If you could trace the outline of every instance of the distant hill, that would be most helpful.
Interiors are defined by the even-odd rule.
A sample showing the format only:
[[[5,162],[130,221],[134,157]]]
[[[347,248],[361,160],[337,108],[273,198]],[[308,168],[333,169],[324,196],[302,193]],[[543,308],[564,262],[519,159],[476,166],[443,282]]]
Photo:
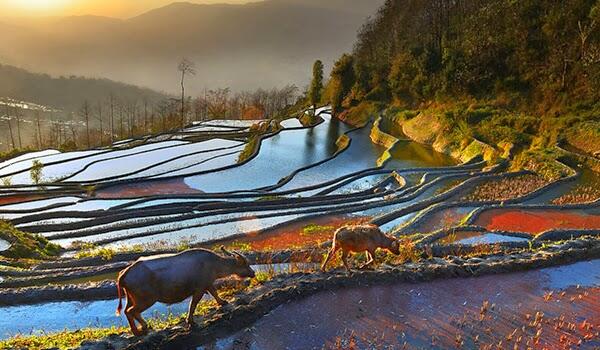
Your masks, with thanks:
[[[384,0],[267,0],[243,5],[202,5],[187,3],[175,3],[126,20],[90,16],[11,21],[7,24],[0,24],[0,60],[5,63],[54,74],[69,74],[100,76],[160,90],[176,92],[178,88],[176,66],[181,57],[188,57],[197,64],[198,75],[189,81],[190,92],[200,93],[204,88],[229,87],[235,90],[280,86],[292,83],[302,86],[308,82],[312,64],[316,58],[330,63],[343,52],[351,51],[357,31],[369,16],[374,14]],[[17,26],[18,30],[5,30],[10,26]]]
[[[77,111],[81,106],[84,100],[97,101],[108,98],[111,93],[118,99],[133,101],[141,101],[145,99],[150,103],[158,101],[166,97],[164,94],[148,89],[116,82],[106,79],[95,79],[71,76],[55,78],[45,74],[35,74],[19,68],[0,64],[0,97],[5,97],[32,102],[68,111]]]

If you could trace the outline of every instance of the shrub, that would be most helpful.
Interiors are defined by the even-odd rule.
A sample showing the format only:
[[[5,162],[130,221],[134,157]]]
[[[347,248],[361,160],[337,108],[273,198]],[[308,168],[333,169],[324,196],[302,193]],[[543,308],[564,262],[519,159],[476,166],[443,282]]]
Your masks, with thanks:
[[[6,257],[14,259],[19,259],[23,258],[28,259],[43,259],[56,256],[59,254],[62,248],[60,246],[50,242],[45,238],[39,235],[23,232],[17,229],[11,224],[5,221],[0,221],[0,238],[5,240],[11,244],[10,248],[0,254]]]
[[[302,235],[309,235],[322,233],[333,230],[336,228],[332,226],[325,226],[314,224],[310,224],[306,226],[305,226],[302,231]]]
[[[78,259],[88,258],[93,257],[99,257],[107,261],[112,260],[116,254],[116,251],[112,249],[103,247],[101,248],[94,248],[80,251],[76,253],[75,257]]]

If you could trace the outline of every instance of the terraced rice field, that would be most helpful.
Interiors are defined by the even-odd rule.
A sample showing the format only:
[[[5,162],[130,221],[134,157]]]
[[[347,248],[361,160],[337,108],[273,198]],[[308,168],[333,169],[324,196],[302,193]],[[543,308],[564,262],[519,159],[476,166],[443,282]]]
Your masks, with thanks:
[[[284,120],[278,130],[259,136],[258,146],[248,158],[239,162],[239,156],[249,145],[251,126],[258,121],[213,121],[200,123],[169,133],[122,141],[109,148],[65,153],[52,150],[31,153],[0,163],[0,177],[11,184],[0,187],[0,217],[23,231],[39,234],[65,248],[60,260],[30,271],[4,267],[0,269],[0,292],[13,293],[15,286],[40,288],[46,284],[73,285],[76,291],[83,283],[115,278],[114,274],[140,255],[196,247],[212,247],[223,245],[249,252],[309,251],[306,255],[320,260],[335,230],[346,224],[374,223],[418,251],[417,256],[441,254],[445,250],[484,253],[489,245],[497,252],[541,245],[538,234],[557,229],[549,242],[572,238],[571,230],[579,230],[578,236],[600,234],[600,211],[597,200],[563,205],[555,200],[586,184],[593,172],[586,168],[573,169],[586,176],[576,176],[554,184],[526,171],[507,172],[504,163],[490,165],[477,158],[463,165],[427,146],[407,140],[398,140],[389,148],[372,142],[372,123],[355,129],[331,117],[327,108],[319,110],[321,121],[312,127],[305,127],[296,119]],[[492,344],[524,322],[520,317],[539,309],[560,314],[560,305],[546,305],[538,299],[548,289],[574,296],[575,277],[558,268],[500,277],[497,281],[487,277],[464,281],[437,281],[415,286],[376,287],[321,294],[280,308],[259,322],[252,332],[239,333],[216,344],[216,348],[227,349],[240,342],[262,349],[283,348],[297,343],[310,348],[319,344],[344,349],[350,342],[423,346],[445,347],[451,344]],[[94,287],[98,296],[79,304],[75,293],[59,300],[25,300],[24,305],[0,306],[0,336],[94,325],[123,325],[123,320],[110,316],[114,307],[113,284]],[[498,306],[493,317],[486,314],[480,322],[471,321],[486,300]],[[103,261],[80,257],[104,248],[119,259]],[[169,309],[162,305],[148,312],[182,314],[186,306],[177,304]],[[572,306],[572,312],[585,316],[596,311],[578,305],[596,306],[594,300]],[[30,175],[34,162],[43,164],[39,183]],[[584,285],[589,295],[600,287],[595,281]],[[286,330],[284,339],[271,334],[278,327]],[[301,326],[312,335],[299,337],[304,332],[288,333]],[[44,318],[28,318],[41,310],[49,310]],[[542,344],[556,344],[556,337],[549,335]],[[458,332],[462,321],[470,327],[467,333]],[[24,319],[18,328],[6,319]],[[329,314],[316,315],[318,308],[330,310]],[[61,310],[70,316],[51,318]],[[485,333],[497,322],[499,331]],[[553,284],[558,274],[565,285]],[[0,239],[0,252],[8,246]],[[512,309],[518,319],[507,316]],[[530,337],[517,331],[513,336]],[[274,340],[269,344],[263,343],[262,338]],[[290,312],[298,317],[285,319]],[[513,302],[521,297],[522,306]]]

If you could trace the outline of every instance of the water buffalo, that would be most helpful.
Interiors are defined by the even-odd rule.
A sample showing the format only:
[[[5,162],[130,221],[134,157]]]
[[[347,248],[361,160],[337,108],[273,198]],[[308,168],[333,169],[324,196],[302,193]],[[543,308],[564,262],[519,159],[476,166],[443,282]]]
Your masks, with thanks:
[[[376,225],[356,225],[352,226],[346,226],[339,229],[335,232],[332,246],[325,259],[320,270],[325,271],[326,265],[340,248],[342,251],[342,261],[348,272],[350,269],[347,259],[350,252],[361,252],[366,251],[368,261],[360,268],[370,265],[374,260],[375,251],[379,248],[386,249],[395,254],[399,254],[399,244],[398,240],[391,236],[384,234]]]
[[[157,302],[168,304],[178,303],[192,296],[187,317],[187,323],[190,327],[194,325],[193,315],[197,305],[206,292],[210,293],[221,306],[228,303],[219,297],[214,286],[215,280],[232,275],[236,275],[241,278],[253,278],[255,274],[244,257],[237,253],[232,254],[222,248],[226,255],[226,257],[204,249],[191,249],[178,254],[167,254],[141,258],[131,265],[120,272],[117,279],[117,285],[119,301],[116,314],[120,315],[122,308],[122,293],[126,294],[127,300],[125,314],[134,335],[139,336],[147,333],[148,325],[141,316],[142,312],[146,310]],[[142,328],[138,329],[135,323],[136,319],[140,323]]]

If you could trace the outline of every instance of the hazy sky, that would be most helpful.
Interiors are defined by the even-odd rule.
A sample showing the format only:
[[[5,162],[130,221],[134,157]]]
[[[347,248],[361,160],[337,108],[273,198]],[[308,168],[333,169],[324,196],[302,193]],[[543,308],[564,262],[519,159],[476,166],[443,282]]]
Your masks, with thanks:
[[[178,0],[0,0],[0,17],[27,16],[48,16],[81,15],[87,14],[116,17],[131,17],[157,7],[163,6]],[[202,3],[243,3],[250,2],[250,0],[193,0],[187,2]]]

